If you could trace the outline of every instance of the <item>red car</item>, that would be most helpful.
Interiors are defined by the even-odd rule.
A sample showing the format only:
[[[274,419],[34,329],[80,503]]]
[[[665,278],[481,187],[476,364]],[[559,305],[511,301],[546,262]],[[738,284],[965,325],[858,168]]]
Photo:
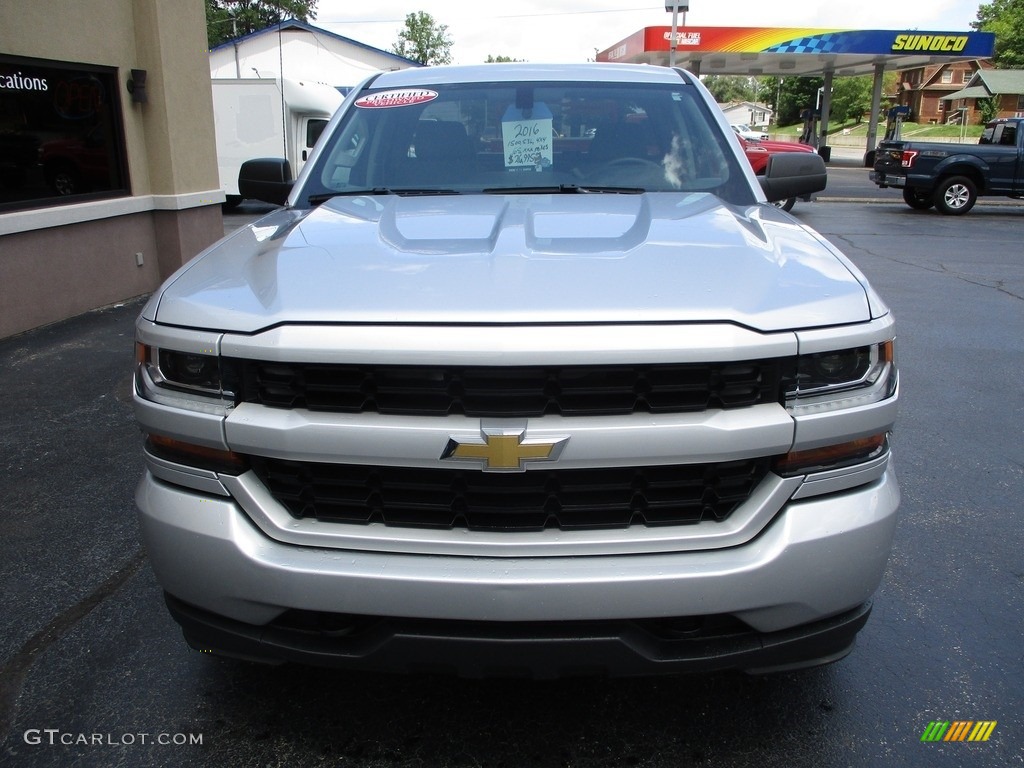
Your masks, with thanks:
[[[770,155],[779,152],[800,152],[815,153],[814,147],[796,142],[763,140],[755,142],[747,140],[737,134],[737,138],[743,147],[746,155],[756,175],[763,175]],[[795,204],[797,198],[789,198],[781,201],[777,201],[773,204],[785,211],[790,211]]]
[[[110,149],[102,131],[97,127],[82,135],[74,135],[47,141],[41,145],[39,157],[47,184],[59,196],[75,195],[96,190],[109,190],[117,183],[111,176]]]

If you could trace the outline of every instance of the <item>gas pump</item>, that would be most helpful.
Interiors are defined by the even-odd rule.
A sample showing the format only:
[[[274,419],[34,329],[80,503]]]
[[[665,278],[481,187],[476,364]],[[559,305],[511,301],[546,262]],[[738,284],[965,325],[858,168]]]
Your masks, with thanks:
[[[910,108],[907,106],[894,106],[888,110],[887,117],[886,130],[884,136],[883,141],[888,141],[893,140],[898,142],[901,138],[901,129],[902,123],[910,116]],[[877,147],[869,150],[865,154],[865,167],[873,167],[875,160]]]
[[[907,106],[894,106],[889,110],[887,118],[887,125],[884,140],[901,140],[901,128],[903,121],[907,119],[910,113],[910,108]]]
[[[799,143],[811,146],[817,149],[819,145],[819,138],[817,130],[820,117],[820,111],[815,109],[805,109],[801,114],[804,124]]]

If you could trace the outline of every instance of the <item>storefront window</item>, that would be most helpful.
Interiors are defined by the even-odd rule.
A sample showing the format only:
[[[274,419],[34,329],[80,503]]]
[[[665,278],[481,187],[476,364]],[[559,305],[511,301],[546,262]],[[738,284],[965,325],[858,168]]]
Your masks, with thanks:
[[[115,68],[0,56],[0,211],[59,204],[129,194],[117,75]]]

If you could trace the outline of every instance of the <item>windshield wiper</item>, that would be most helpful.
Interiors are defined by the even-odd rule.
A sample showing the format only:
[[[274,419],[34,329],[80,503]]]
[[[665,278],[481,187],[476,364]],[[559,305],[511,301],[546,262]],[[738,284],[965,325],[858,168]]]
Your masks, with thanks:
[[[528,187],[503,187],[485,188],[482,193],[489,194],[585,194],[600,193],[623,194],[642,194],[646,192],[645,188],[612,186],[595,186],[571,184]]]
[[[404,196],[453,195],[462,193],[452,189],[426,188],[399,188],[378,187],[374,188],[348,190],[312,195],[308,198],[311,205],[318,205],[336,197],[353,196],[391,195]]]
[[[336,197],[370,195],[379,195],[392,194],[390,189],[383,187],[373,188],[339,191],[314,195],[309,196],[309,201],[311,205],[318,205]]]

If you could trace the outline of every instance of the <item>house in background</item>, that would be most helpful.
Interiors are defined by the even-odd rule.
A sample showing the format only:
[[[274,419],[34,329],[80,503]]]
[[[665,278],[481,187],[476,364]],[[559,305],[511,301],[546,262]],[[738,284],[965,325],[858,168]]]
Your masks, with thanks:
[[[982,99],[995,99],[997,103],[996,117],[1024,117],[1024,70],[1006,70],[982,69],[975,73],[967,83],[964,88],[942,98],[948,104],[946,113],[955,114],[962,110],[966,110],[968,117],[968,124],[981,122],[982,116],[977,102]]]
[[[744,101],[719,104],[729,123],[733,125],[745,124],[755,128],[767,128],[771,121],[774,112],[772,108],[765,104]]]
[[[332,85],[346,92],[375,72],[422,66],[419,62],[369,46],[300,21],[292,19],[222,44],[209,51],[210,78],[272,78],[280,76],[294,80],[308,80]]]
[[[959,122],[959,113],[950,112],[951,103],[945,98],[961,90],[977,73],[995,70],[993,65],[988,59],[977,59],[902,70],[898,73],[900,78],[895,104],[910,108],[909,121],[921,124],[953,122]],[[981,120],[975,112],[969,122],[977,124]]]

